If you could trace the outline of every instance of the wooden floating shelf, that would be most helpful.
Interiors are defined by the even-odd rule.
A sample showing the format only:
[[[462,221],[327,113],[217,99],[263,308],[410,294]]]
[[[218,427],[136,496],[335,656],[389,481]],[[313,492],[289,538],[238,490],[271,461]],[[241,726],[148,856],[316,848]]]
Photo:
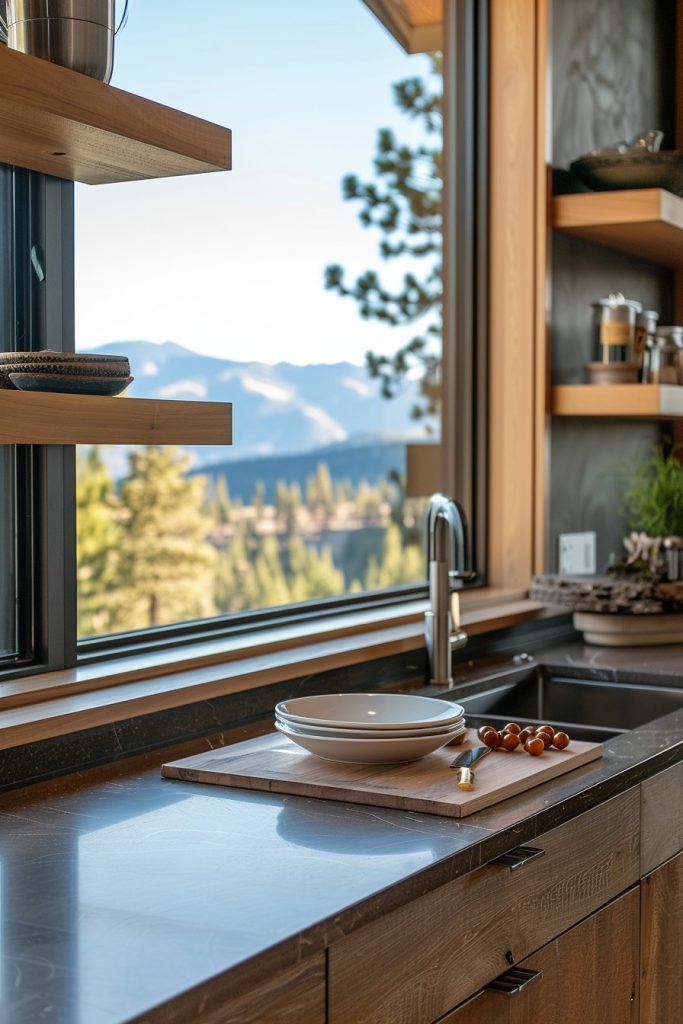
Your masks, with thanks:
[[[0,390],[0,444],[53,444],[230,445],[232,441],[232,404],[225,403],[158,400]]]
[[[553,200],[552,227],[601,245],[669,267],[683,267],[683,199],[661,188],[597,192],[556,196]]]
[[[683,386],[646,384],[600,385],[568,385],[552,387],[551,396],[551,413],[560,416],[606,417],[668,419],[683,417]]]
[[[231,132],[222,127],[110,86],[79,73],[0,45],[0,162],[90,184],[109,183],[231,169]]]

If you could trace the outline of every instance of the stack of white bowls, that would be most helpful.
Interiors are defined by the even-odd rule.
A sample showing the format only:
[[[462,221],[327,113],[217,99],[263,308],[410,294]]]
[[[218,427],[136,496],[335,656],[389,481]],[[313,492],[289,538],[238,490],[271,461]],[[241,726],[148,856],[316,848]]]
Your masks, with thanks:
[[[276,728],[296,744],[324,759],[358,764],[403,762],[416,760],[450,743],[463,739],[466,733],[463,708],[454,702],[408,694],[378,693],[348,693],[304,697],[283,701],[276,706]]]

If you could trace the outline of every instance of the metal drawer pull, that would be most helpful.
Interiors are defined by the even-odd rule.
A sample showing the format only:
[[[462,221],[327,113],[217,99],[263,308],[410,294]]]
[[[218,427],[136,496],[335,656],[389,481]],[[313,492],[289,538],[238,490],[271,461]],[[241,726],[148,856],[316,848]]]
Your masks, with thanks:
[[[520,846],[489,862],[494,865],[505,866],[510,868],[510,870],[514,870],[537,858],[541,857],[545,855],[545,849]]]
[[[500,976],[489,984],[484,987],[487,990],[510,996],[518,994],[524,987],[543,976],[542,971],[536,971],[517,967],[511,969],[504,974]]]

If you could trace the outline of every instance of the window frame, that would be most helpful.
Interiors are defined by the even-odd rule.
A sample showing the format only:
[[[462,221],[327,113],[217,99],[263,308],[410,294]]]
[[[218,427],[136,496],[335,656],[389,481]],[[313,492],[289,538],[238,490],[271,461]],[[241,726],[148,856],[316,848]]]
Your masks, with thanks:
[[[444,282],[444,301],[442,438],[454,440],[442,444],[443,489],[461,499],[470,524],[477,587],[485,583],[486,531],[486,462],[487,240],[487,141],[488,21],[486,0],[444,0],[444,160]],[[34,546],[36,609],[32,626],[35,654],[30,667],[10,670],[8,676],[71,668],[80,664],[253,633],[288,623],[312,623],[351,611],[396,610],[428,597],[427,583],[270,609],[260,609],[198,621],[76,641],[76,507],[74,446],[41,446],[33,449],[32,493],[36,512]],[[31,172],[21,172],[32,176],[31,199],[27,209],[31,243],[42,247],[48,272],[33,307],[31,340],[34,347],[74,351],[74,184]]]

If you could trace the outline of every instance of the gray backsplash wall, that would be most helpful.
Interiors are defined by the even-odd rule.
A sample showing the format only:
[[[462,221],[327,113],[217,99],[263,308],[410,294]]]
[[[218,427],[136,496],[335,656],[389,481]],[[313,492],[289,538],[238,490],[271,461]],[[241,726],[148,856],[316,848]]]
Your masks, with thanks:
[[[595,147],[604,146],[650,127],[665,130],[665,148],[672,148],[674,4],[667,0],[552,0],[552,162],[554,168],[566,168],[573,159]],[[613,552],[621,549],[623,470],[649,454],[660,436],[657,425],[651,422],[553,418],[549,447],[550,475],[546,570],[557,571],[558,534],[591,529],[597,532],[599,569]],[[662,313],[662,322],[672,322],[672,274],[655,266],[556,232],[552,240],[552,383],[585,383],[584,364],[591,359],[591,302],[617,289]]]

